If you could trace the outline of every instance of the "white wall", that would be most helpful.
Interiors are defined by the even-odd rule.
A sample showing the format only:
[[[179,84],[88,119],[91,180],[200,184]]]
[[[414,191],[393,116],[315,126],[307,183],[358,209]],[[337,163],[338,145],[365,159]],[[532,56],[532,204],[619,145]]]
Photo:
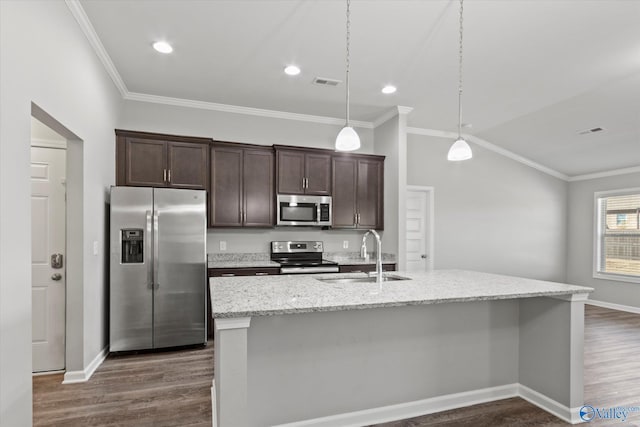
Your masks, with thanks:
[[[267,145],[278,144],[333,149],[336,136],[341,127],[336,125],[254,116],[232,113],[135,101],[125,101],[123,112],[118,127],[122,129],[204,137],[208,137],[218,140]],[[309,228],[279,228],[277,229],[209,229],[207,253],[221,252],[218,243],[222,240],[227,242],[227,253],[268,252],[270,240],[323,240],[326,252],[358,251],[363,231],[347,230],[324,230]],[[362,144],[361,153],[374,153],[373,130],[357,128]],[[349,249],[343,249],[344,240],[349,242]]]
[[[596,290],[590,295],[590,299],[640,308],[640,284],[606,280],[593,278],[593,249],[595,232],[594,215],[594,193],[600,191],[616,190],[640,186],[640,173],[632,173],[610,177],[572,182],[569,185],[568,206],[569,212],[568,235],[568,259],[567,278],[568,282],[573,284],[592,287]]]
[[[435,269],[458,268],[564,282],[566,275],[566,215],[567,183],[473,144],[473,160],[461,162],[447,162],[446,155],[453,140],[410,134],[408,138],[408,185],[434,186],[435,192]]]
[[[68,291],[81,295],[83,307],[67,307],[76,310],[69,339],[77,345],[67,357],[68,369],[83,369],[106,344],[105,326],[105,262],[103,246],[105,239],[105,199],[109,185],[114,182],[114,141],[113,132],[121,102],[119,94],[63,1],[0,1],[0,8],[0,199],[0,426],[29,426],[32,422],[31,350],[30,193],[30,122],[32,103],[36,104],[82,141],[76,141],[71,160],[84,165],[81,177],[84,182],[79,186],[82,203],[76,217],[81,219],[68,225],[82,235],[75,261],[82,259],[80,269],[82,276],[76,281],[80,289]],[[99,256],[92,256],[93,240],[101,246]]]

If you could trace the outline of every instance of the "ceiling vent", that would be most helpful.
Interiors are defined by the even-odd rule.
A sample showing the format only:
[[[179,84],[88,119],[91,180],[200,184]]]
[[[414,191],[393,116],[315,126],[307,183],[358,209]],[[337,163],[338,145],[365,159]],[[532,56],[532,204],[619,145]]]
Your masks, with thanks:
[[[592,128],[579,131],[576,132],[580,135],[584,135],[604,131],[604,129],[600,127],[596,127]]]
[[[336,86],[343,82],[340,80],[325,78],[319,77],[315,77],[313,81],[314,84],[320,85],[331,86]]]

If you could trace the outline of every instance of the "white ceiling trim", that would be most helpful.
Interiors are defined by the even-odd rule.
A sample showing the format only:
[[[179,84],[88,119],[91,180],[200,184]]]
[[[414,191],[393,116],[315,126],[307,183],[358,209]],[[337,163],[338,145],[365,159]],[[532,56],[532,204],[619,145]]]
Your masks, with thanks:
[[[640,172],[640,166],[619,169],[601,172],[581,175],[572,176],[567,180],[570,182],[580,181],[607,177]]]
[[[346,120],[332,117],[310,115],[249,107],[231,105],[185,99],[131,92],[127,92],[122,98],[129,100],[193,108],[256,116],[309,122],[333,125],[344,126]],[[355,121],[351,120],[350,124],[355,127],[373,129],[373,123],[362,121]]]
[[[375,120],[372,123],[374,129],[381,125],[392,118],[398,115],[407,115],[413,111],[413,107],[399,106],[395,106],[387,112],[380,116]]]
[[[473,135],[463,134],[464,138],[468,141],[501,155],[516,161],[520,163],[555,177],[569,182],[569,176],[549,168],[519,155]],[[454,139],[458,137],[457,133],[438,130],[409,127],[407,129],[407,133],[412,134],[429,136]]]
[[[84,33],[95,52],[103,64],[106,70],[123,97],[129,92],[125,84],[98,36],[83,8],[78,0],[65,0],[65,2]]]

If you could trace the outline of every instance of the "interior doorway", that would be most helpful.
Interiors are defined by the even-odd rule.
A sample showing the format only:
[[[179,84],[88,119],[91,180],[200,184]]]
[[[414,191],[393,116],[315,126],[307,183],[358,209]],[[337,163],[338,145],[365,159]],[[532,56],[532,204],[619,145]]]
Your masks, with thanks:
[[[65,369],[66,322],[66,153],[66,139],[33,117],[31,121],[31,191],[32,305],[32,369],[33,373],[58,372]]]
[[[434,225],[434,188],[423,186],[407,186],[406,205],[406,233],[405,237],[406,257],[406,267],[407,271],[428,271],[434,269],[434,240],[433,235]]]

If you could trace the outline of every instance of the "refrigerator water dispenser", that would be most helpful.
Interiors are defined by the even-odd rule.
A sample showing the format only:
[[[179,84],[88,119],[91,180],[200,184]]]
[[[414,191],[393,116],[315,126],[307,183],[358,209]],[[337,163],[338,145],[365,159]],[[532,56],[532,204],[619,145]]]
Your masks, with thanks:
[[[126,264],[139,263],[143,263],[144,255],[144,249],[143,251],[144,244],[143,229],[122,229],[121,232],[122,242],[121,263]]]

